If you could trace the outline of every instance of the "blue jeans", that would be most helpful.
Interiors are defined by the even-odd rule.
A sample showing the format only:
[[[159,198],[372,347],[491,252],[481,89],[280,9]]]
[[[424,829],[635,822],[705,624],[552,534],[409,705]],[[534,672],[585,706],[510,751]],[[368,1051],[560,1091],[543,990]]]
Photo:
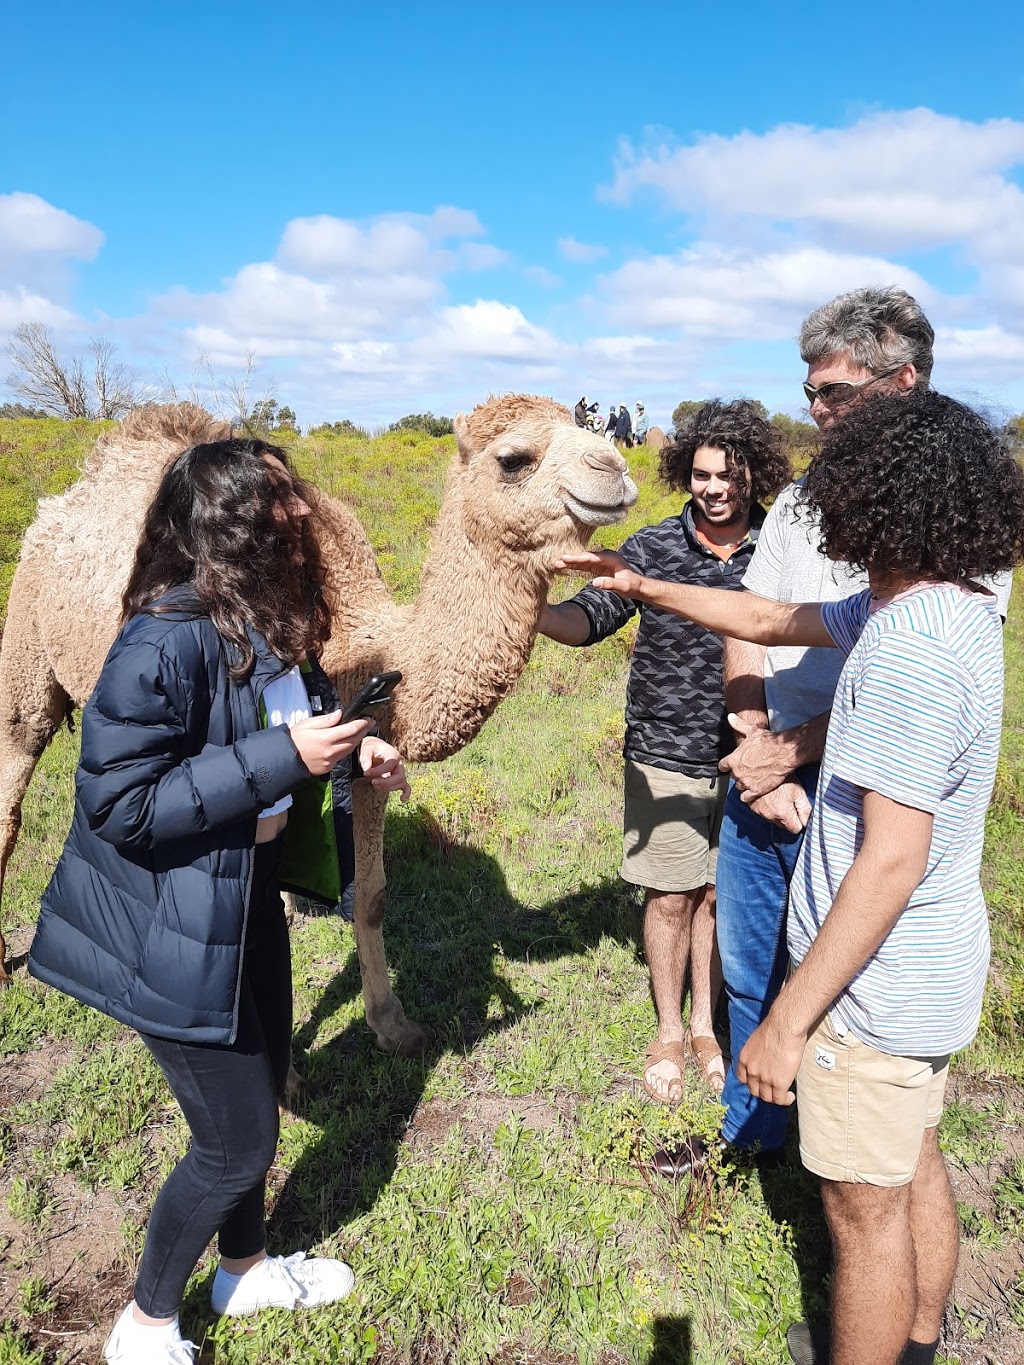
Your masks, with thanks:
[[[721,1100],[728,1109],[722,1127],[723,1138],[738,1148],[771,1151],[783,1146],[790,1109],[755,1099],[736,1075],[737,1060],[744,1044],[766,1016],[784,982],[789,962],[786,939],[786,914],[789,886],[804,835],[791,833],[755,814],[741,801],[736,785],[730,785],[721,829],[716,877],[717,933],[728,1005],[732,1059]],[[817,782],[818,765],[808,765],[798,775],[812,803]]]

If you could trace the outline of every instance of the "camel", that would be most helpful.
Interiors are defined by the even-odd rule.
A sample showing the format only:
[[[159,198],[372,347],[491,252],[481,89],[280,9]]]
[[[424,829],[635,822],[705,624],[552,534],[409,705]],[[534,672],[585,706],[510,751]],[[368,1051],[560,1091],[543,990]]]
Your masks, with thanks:
[[[380,728],[409,761],[441,761],[467,744],[516,683],[530,655],[539,614],[560,555],[584,548],[595,528],[621,520],[638,495],[623,457],[604,439],[576,427],[569,409],[548,398],[508,395],[492,398],[454,421],[457,445],[416,603],[401,608],[391,600],[365,533],[351,509],[320,492],[313,493],[334,622],[321,662],[344,699],[373,674],[397,668],[404,675]],[[101,436],[77,483],[65,494],[44,500],[23,541],[0,650],[0,886],[19,831],[22,799],[38,759],[66,713],[86,702],[117,629],[120,606],[145,511],[163,471],[183,448],[228,436],[231,429],[191,403],[137,408],[120,426]],[[357,782],[352,805],[356,853],[355,930],[367,1021],[381,1049],[414,1056],[427,1047],[428,1033],[407,1018],[391,987],[382,936],[385,890],[382,849],[386,798]],[[0,936],[0,977],[6,981],[4,942]]]

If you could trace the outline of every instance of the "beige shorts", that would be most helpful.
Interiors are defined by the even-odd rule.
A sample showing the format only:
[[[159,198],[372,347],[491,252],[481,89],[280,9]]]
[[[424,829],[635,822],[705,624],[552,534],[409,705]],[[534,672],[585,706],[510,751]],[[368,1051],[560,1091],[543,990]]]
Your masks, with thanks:
[[[720,827],[728,783],[727,777],[698,778],[626,760],[624,780],[623,857],[619,875],[628,883],[668,893],[686,892],[714,883]]]
[[[801,1159],[807,1170],[832,1181],[894,1187],[910,1183],[916,1168],[925,1131],[940,1122],[950,1057],[914,1058],[889,1055],[867,1046],[848,1032],[842,1037],[827,1014],[807,1043],[797,1078],[797,1107]]]

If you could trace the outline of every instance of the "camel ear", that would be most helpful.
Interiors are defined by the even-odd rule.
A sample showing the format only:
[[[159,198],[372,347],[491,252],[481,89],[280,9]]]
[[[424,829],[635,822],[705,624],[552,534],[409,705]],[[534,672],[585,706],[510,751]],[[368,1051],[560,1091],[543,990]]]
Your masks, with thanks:
[[[461,412],[456,414],[452,424],[457,440],[461,461],[468,463],[474,453],[471,441],[467,417]]]

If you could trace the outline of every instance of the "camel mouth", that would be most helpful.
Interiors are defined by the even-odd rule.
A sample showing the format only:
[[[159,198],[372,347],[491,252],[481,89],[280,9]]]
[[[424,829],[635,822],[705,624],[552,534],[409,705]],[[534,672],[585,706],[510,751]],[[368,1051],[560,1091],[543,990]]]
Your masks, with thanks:
[[[622,500],[612,504],[587,502],[567,490],[563,490],[562,496],[567,509],[574,518],[585,525],[593,527],[614,524],[625,519],[629,510],[637,500],[638,492],[633,481],[626,476],[623,480]]]

